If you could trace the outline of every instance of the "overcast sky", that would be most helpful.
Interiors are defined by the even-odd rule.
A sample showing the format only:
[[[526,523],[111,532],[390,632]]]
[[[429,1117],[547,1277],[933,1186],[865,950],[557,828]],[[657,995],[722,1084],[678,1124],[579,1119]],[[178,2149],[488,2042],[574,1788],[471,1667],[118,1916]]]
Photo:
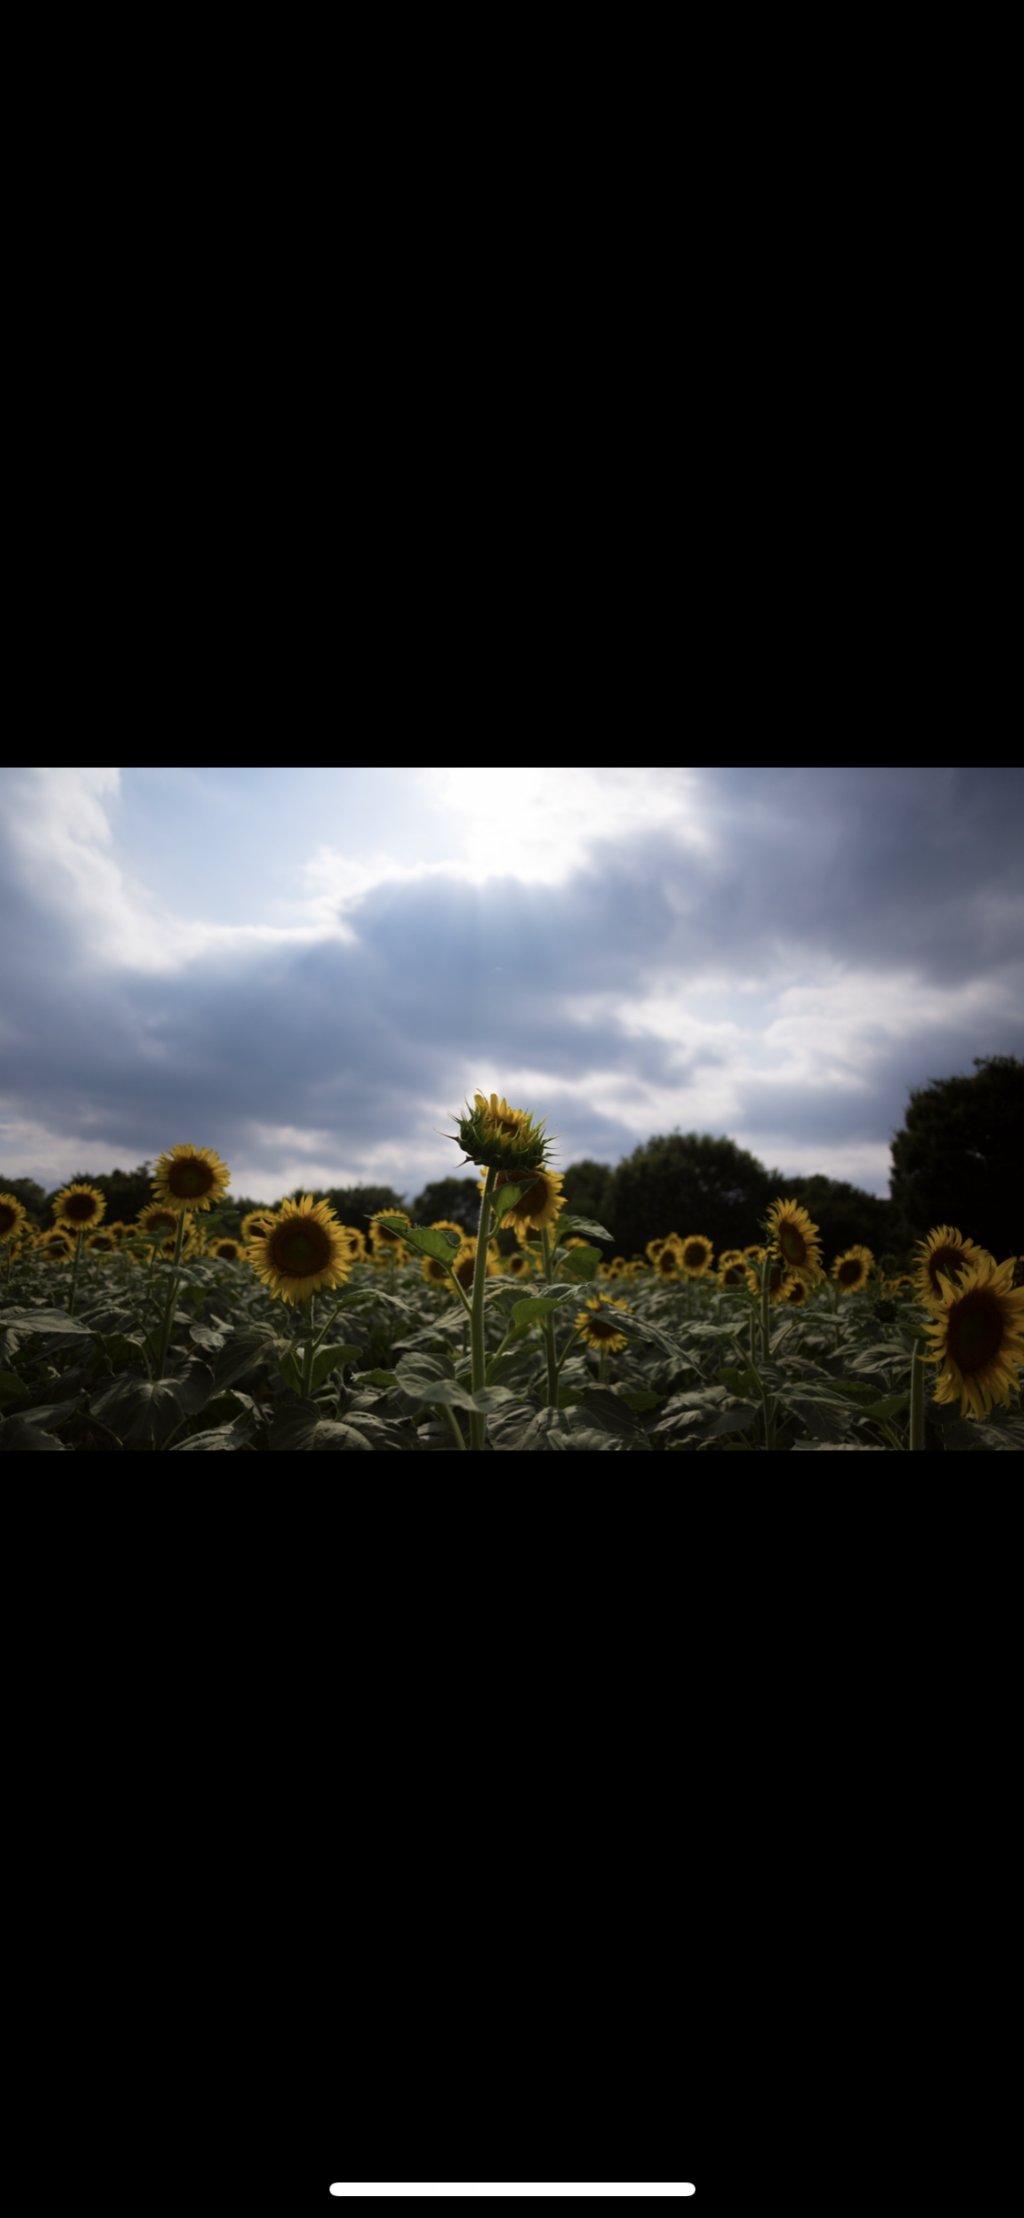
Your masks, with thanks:
[[[560,1167],[587,1156],[613,1164],[654,1133],[724,1134],[783,1174],[823,1172],[883,1195],[910,1087],[971,1069],[974,1055],[1024,1052],[1024,773],[1007,769],[508,769],[34,768],[0,771],[0,909],[4,954],[0,1033],[0,1177],[31,1176],[48,1189],[76,1172],[132,1168],[180,1141],[213,1147],[231,1167],[232,1192],[273,1201],[293,1187],[386,1182],[411,1200],[429,1179],[467,1172],[445,1131],[477,1086],[547,1119]]]

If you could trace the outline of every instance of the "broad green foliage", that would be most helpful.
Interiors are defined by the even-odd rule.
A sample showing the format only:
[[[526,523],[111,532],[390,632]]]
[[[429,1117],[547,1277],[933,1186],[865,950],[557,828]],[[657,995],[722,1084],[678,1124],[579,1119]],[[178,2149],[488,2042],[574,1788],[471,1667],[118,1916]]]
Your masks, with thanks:
[[[388,1270],[357,1263],[345,1285],[293,1315],[267,1293],[247,1265],[221,1265],[205,1256],[182,1263],[164,1377],[159,1376],[160,1326],[170,1264],[148,1271],[128,1254],[83,1257],[74,1317],[65,1308],[70,1268],[29,1254],[13,1259],[0,1318],[0,1448],[7,1451],[254,1452],[459,1452],[479,1426],[488,1452],[726,1454],[749,1450],[874,1451],[907,1447],[910,1362],[923,1322],[917,1301],[874,1287],[845,1300],[821,1283],[800,1308],[773,1308],[767,1355],[762,1347],[757,1299],[716,1282],[595,1276],[603,1223],[566,1213],[546,1280],[498,1276],[485,1284],[485,1383],[473,1388],[465,1308],[423,1277],[419,1256]],[[980,1423],[933,1402],[928,1386],[924,1445],[933,1451],[1024,1448],[1020,1395]],[[593,1295],[627,1304],[613,1313],[627,1345],[605,1358],[585,1346],[574,1323],[584,1301]],[[557,1365],[556,1398],[550,1396],[549,1339]],[[445,1237],[431,1232],[427,1254]]]

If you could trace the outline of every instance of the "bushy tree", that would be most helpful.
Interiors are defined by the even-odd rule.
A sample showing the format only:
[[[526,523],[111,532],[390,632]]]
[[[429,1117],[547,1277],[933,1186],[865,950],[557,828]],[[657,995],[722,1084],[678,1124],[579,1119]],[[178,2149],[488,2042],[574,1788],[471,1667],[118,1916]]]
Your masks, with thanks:
[[[470,1178],[447,1177],[428,1184],[410,1206],[410,1214],[416,1223],[428,1225],[445,1218],[474,1234],[477,1230],[481,1197],[478,1181]]]
[[[677,1231],[682,1237],[700,1232],[712,1240],[717,1253],[726,1246],[741,1246],[759,1239],[761,1222],[771,1201],[785,1190],[779,1176],[727,1138],[678,1133],[650,1138],[617,1166],[610,1179],[604,1220],[613,1234],[616,1251],[628,1256],[642,1252],[650,1239]]]
[[[612,1168],[593,1159],[582,1159],[569,1165],[565,1172],[562,1190],[566,1207],[573,1212],[605,1226],[614,1234],[615,1229],[609,1214]],[[617,1238],[613,1242],[616,1252],[621,1252]]]
[[[891,1142],[890,1197],[914,1240],[940,1225],[948,1223],[995,1255],[997,1262],[1024,1251],[1024,1181],[1021,1176],[1021,1135],[1024,1130],[1024,1063],[1012,1055],[974,1058],[975,1076],[955,1075],[911,1092],[904,1125]]]
[[[341,1222],[366,1232],[369,1217],[381,1210],[404,1209],[407,1205],[391,1186],[356,1185],[344,1188],[331,1188],[317,1194],[315,1198],[326,1200]]]

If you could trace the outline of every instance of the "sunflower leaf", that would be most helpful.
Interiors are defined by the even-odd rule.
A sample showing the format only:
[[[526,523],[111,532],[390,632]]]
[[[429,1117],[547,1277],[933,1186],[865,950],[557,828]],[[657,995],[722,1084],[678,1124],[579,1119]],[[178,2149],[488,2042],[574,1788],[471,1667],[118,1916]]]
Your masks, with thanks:
[[[570,1249],[562,1259],[560,1267],[567,1277],[587,1281],[593,1280],[596,1276],[602,1259],[600,1250],[591,1244],[582,1247]]]
[[[531,1178],[521,1183],[502,1184],[501,1188],[492,1194],[491,1200],[494,1221],[499,1224],[506,1213],[513,1209],[523,1196],[529,1191],[531,1186],[537,1182],[535,1178]]]
[[[416,1253],[429,1257],[450,1267],[461,1243],[453,1240],[448,1234],[435,1228],[407,1226],[401,1233],[402,1242]]]
[[[558,1220],[558,1237],[563,1238],[569,1234],[578,1234],[589,1240],[614,1242],[614,1235],[602,1225],[586,1217],[563,1211]]]

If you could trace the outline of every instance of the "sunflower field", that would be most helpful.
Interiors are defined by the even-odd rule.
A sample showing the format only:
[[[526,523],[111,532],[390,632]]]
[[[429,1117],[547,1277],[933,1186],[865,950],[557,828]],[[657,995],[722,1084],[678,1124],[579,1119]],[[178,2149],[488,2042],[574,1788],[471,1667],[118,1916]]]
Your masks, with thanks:
[[[609,1256],[613,1233],[566,1208],[543,1125],[497,1096],[475,1095],[452,1135],[481,1172],[478,1233],[448,1222],[416,1226],[403,1210],[380,1210],[363,1226],[346,1226],[309,1194],[249,1213],[238,1239],[203,1233],[204,1220],[227,1190],[229,1171],[213,1150],[177,1144],[158,1160],[151,1203],[132,1225],[106,1223],[103,1193],[81,1180],[56,1197],[52,1228],[34,1231],[16,1197],[0,1193],[0,1448],[23,1450],[519,1451],[956,1450],[1023,1448],[1024,1288],[1020,1258],[997,1260],[953,1226],[937,1226],[919,1246],[911,1271],[887,1275],[864,1244],[826,1261],[817,1229],[801,1205],[780,1196],[747,1247],[717,1255],[704,1233],[668,1229],[639,1256]]]

